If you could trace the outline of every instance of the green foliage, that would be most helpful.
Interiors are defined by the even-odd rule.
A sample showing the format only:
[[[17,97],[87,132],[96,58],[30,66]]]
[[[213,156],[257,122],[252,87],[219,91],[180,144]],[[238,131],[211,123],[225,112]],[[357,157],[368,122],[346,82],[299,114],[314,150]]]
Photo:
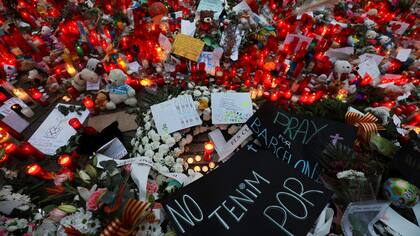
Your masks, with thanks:
[[[394,156],[397,150],[397,148],[392,142],[387,139],[375,134],[371,136],[370,143],[369,143],[371,148],[374,150],[378,151],[381,154],[390,158]]]
[[[339,121],[344,121],[344,116],[348,109],[349,105],[340,101],[332,99],[326,99],[328,100],[323,100],[313,103],[315,104],[309,105],[297,105],[295,108],[296,113],[299,114],[304,115],[329,119]]]

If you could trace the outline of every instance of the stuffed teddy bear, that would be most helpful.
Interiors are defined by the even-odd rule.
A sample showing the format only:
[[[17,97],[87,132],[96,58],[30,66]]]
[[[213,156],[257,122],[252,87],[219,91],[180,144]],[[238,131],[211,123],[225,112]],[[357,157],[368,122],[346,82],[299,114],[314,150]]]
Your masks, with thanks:
[[[107,93],[106,93],[102,91],[98,93],[96,97],[95,102],[96,106],[101,110],[105,110],[107,108],[106,106],[109,101]]]
[[[352,65],[346,60],[337,60],[334,65],[334,72],[336,79],[341,80],[342,80],[341,77],[342,75],[351,73],[352,69]]]
[[[123,103],[130,106],[134,106],[137,104],[137,100],[135,97],[136,93],[134,89],[130,86],[125,83],[128,78],[126,74],[122,70],[118,69],[114,69],[110,71],[108,78],[108,84],[106,89],[109,93],[110,101],[105,105],[108,110],[114,110],[118,104]]]
[[[47,26],[42,26],[41,31],[40,30],[41,37],[46,44],[50,47],[52,46],[56,49],[63,49],[63,47],[61,44],[53,34],[51,28]]]
[[[91,58],[87,61],[86,68],[96,73],[97,75],[101,77],[105,75],[105,70],[103,65],[101,61],[95,58]]]
[[[248,11],[242,11],[239,15],[239,22],[238,26],[240,30],[247,30],[254,29],[257,27],[257,23],[253,20],[252,16],[252,12]]]
[[[32,69],[34,70],[30,70],[28,74],[28,81],[37,86],[42,85],[45,81],[45,80],[42,75],[40,75],[37,69]]]
[[[98,75],[94,72],[89,69],[85,68],[80,72],[72,79],[71,83],[74,88],[79,92],[82,92],[86,90],[86,82],[88,81],[92,83],[97,83],[99,79]]]
[[[213,21],[214,13],[213,11],[209,11],[205,10],[199,12],[199,19],[196,24],[197,28],[197,33],[199,37],[203,37],[207,34],[212,33],[217,28],[217,24]]]

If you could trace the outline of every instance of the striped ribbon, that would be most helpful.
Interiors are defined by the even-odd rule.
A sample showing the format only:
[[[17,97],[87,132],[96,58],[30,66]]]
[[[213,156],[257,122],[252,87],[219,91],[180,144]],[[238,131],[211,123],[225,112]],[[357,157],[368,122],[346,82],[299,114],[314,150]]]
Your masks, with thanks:
[[[380,130],[384,130],[383,126],[377,123],[378,119],[373,114],[369,113],[363,115],[358,113],[352,112],[347,112],[345,116],[345,120],[347,124],[351,124],[355,126],[357,129],[357,135],[359,140],[357,141],[369,141],[371,136],[371,135],[376,133]]]
[[[128,236],[133,235],[136,233],[135,231],[143,219],[148,215],[149,211],[150,203],[136,200],[132,199],[129,199],[125,206],[121,220],[117,219],[114,220],[102,231],[101,236]]]

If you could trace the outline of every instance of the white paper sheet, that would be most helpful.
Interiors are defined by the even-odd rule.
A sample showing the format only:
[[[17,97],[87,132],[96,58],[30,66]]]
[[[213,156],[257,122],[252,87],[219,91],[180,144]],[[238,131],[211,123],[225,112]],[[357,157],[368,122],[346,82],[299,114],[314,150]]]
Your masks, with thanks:
[[[101,81],[99,80],[95,83],[93,83],[89,81],[86,81],[86,90],[91,91],[99,90],[100,89],[100,85]]]
[[[83,111],[81,115],[79,115],[75,112],[72,112],[65,116],[60,112],[59,112],[57,108],[59,105],[63,105],[70,106],[67,104],[57,104],[57,105],[31,137],[28,141],[35,147],[39,150],[45,154],[50,155],[55,155],[58,148],[62,146],[66,145],[71,136],[77,133],[68,123],[70,119],[75,118],[79,119],[80,122],[83,123],[89,114],[88,110]]]
[[[114,159],[120,159],[127,155],[128,153],[121,141],[117,138],[115,138],[110,141],[97,150],[97,153],[100,154],[110,157]]]
[[[197,111],[194,103],[192,99],[191,95],[183,95],[170,100],[151,106],[152,115],[159,135],[169,134],[179,130],[188,128],[194,126],[201,125],[202,121]]]
[[[363,62],[358,65],[359,69],[358,70],[359,75],[363,78],[365,77],[366,73],[370,75],[373,79],[375,79],[379,78],[380,74],[380,72],[378,66],[374,60],[373,59],[369,59]]]
[[[219,0],[201,0],[197,8],[197,12],[204,10],[210,10],[215,12],[214,17],[214,19],[218,19],[223,10],[223,1]]]
[[[384,57],[376,54],[369,53],[365,53],[359,56],[359,58],[361,63],[370,59],[374,60],[377,65],[379,65],[382,61]]]
[[[383,223],[387,225],[395,231],[402,235],[403,236],[416,236],[420,235],[420,227],[412,223],[400,215],[394,210],[390,207],[388,208],[387,208],[385,212],[380,219]]]
[[[8,115],[11,113],[15,113],[16,114],[10,107],[15,104],[19,104],[22,108],[27,107],[27,106],[23,101],[16,97],[12,97],[3,103],[3,104],[0,108],[0,114],[6,117]]]
[[[398,55],[397,53],[396,59],[401,60],[399,61],[404,62],[409,58],[411,51],[411,49],[401,48],[398,49]]]
[[[2,119],[2,121],[15,130],[20,133],[26,129],[29,125],[29,122],[28,122],[24,119],[14,112],[12,112]]]
[[[249,93],[212,93],[211,96],[212,120],[212,124],[228,124],[243,123],[247,121],[249,117],[251,117],[253,113],[252,106],[252,101]]]
[[[181,20],[181,33],[186,35],[193,36],[194,36],[196,29],[196,25],[195,21],[191,22],[188,20]]]

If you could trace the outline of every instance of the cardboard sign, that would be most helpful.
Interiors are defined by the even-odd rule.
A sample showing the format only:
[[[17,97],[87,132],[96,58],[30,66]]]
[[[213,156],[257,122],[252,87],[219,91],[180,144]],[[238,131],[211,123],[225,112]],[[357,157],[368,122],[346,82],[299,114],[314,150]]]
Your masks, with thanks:
[[[394,160],[394,165],[402,174],[407,180],[415,185],[420,188],[420,151],[412,147],[405,147],[398,152],[395,159]]]
[[[197,61],[201,53],[205,43],[202,41],[193,37],[187,35],[181,34],[177,34],[174,42],[172,47],[174,55],[175,54],[181,56],[193,61]]]
[[[251,117],[253,113],[251,96],[249,92],[243,93],[234,93],[226,92],[222,93],[218,92],[219,93],[211,93],[212,122],[214,124],[233,124],[242,123],[246,122],[249,117]]]
[[[248,127],[253,131],[255,137],[260,141],[263,146],[275,155],[277,159],[285,162],[305,175],[313,179],[317,179],[319,174],[318,160],[321,156],[323,151],[328,144],[332,144],[341,143],[345,145],[352,145],[354,139],[356,134],[356,129],[352,126],[341,123],[323,119],[302,116],[290,114],[277,108],[273,103],[266,102],[260,108],[247,122]]]
[[[183,188],[178,192],[170,196],[162,202],[167,213],[179,235],[240,235],[244,236],[267,235],[306,235],[328,202],[332,193],[320,184],[305,177],[285,164],[278,161],[272,153],[262,150],[255,152],[242,149],[228,161],[204,177]]]

